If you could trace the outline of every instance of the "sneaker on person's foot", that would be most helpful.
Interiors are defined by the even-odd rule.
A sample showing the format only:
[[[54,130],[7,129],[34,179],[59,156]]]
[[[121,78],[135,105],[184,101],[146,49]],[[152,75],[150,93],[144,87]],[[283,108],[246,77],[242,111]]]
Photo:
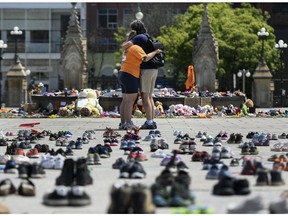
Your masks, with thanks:
[[[145,123],[139,128],[143,130],[143,129],[147,129],[151,130],[152,129],[156,129],[157,127],[156,122],[154,125],[154,121],[152,124],[148,124],[146,120]]]

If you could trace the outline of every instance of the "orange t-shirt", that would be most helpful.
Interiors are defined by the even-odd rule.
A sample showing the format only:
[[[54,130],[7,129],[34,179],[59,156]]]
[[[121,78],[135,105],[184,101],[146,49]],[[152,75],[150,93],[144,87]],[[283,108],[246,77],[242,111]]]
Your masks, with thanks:
[[[142,62],[142,58],[146,56],[147,56],[143,49],[139,46],[137,45],[133,45],[128,48],[125,56],[123,57],[120,71],[129,73],[130,74],[137,78],[140,78],[140,65]]]

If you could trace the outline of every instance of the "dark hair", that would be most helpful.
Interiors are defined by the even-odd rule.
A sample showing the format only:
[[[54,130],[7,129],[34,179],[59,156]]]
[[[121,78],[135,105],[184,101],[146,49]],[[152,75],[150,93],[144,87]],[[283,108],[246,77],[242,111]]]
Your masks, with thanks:
[[[143,34],[148,32],[147,31],[143,22],[139,20],[134,20],[134,21],[130,23],[130,25],[131,29],[136,31],[138,35],[139,34]]]

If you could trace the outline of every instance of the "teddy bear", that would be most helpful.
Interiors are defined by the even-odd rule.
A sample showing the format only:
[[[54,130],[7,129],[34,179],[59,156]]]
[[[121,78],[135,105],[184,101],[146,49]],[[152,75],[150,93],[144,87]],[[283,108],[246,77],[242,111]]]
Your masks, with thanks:
[[[164,114],[164,111],[162,102],[158,101],[156,101],[155,104],[155,114],[156,116],[160,116]]]
[[[81,116],[87,116],[94,115],[98,116],[102,114],[103,113],[103,109],[99,103],[99,101],[98,97],[100,96],[100,92],[97,92],[99,91],[88,88],[86,89],[84,89],[79,92],[77,102],[76,100],[76,105],[75,109],[79,112]]]

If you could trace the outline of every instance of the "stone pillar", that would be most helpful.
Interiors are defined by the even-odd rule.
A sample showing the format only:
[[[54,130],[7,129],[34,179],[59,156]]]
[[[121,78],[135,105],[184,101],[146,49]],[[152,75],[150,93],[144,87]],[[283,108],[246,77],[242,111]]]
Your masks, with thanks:
[[[23,105],[24,103],[25,91],[27,87],[26,76],[25,67],[23,67],[21,63],[19,58],[18,57],[15,61],[14,65],[10,68],[7,74],[8,85],[7,100],[7,106],[12,107],[20,107],[22,103]]]
[[[274,83],[272,80],[272,75],[265,61],[262,63],[260,62],[255,71],[255,72],[252,77],[253,77],[252,92],[252,99],[256,107],[265,108],[269,108],[273,107],[273,94],[274,88],[273,90]]]

